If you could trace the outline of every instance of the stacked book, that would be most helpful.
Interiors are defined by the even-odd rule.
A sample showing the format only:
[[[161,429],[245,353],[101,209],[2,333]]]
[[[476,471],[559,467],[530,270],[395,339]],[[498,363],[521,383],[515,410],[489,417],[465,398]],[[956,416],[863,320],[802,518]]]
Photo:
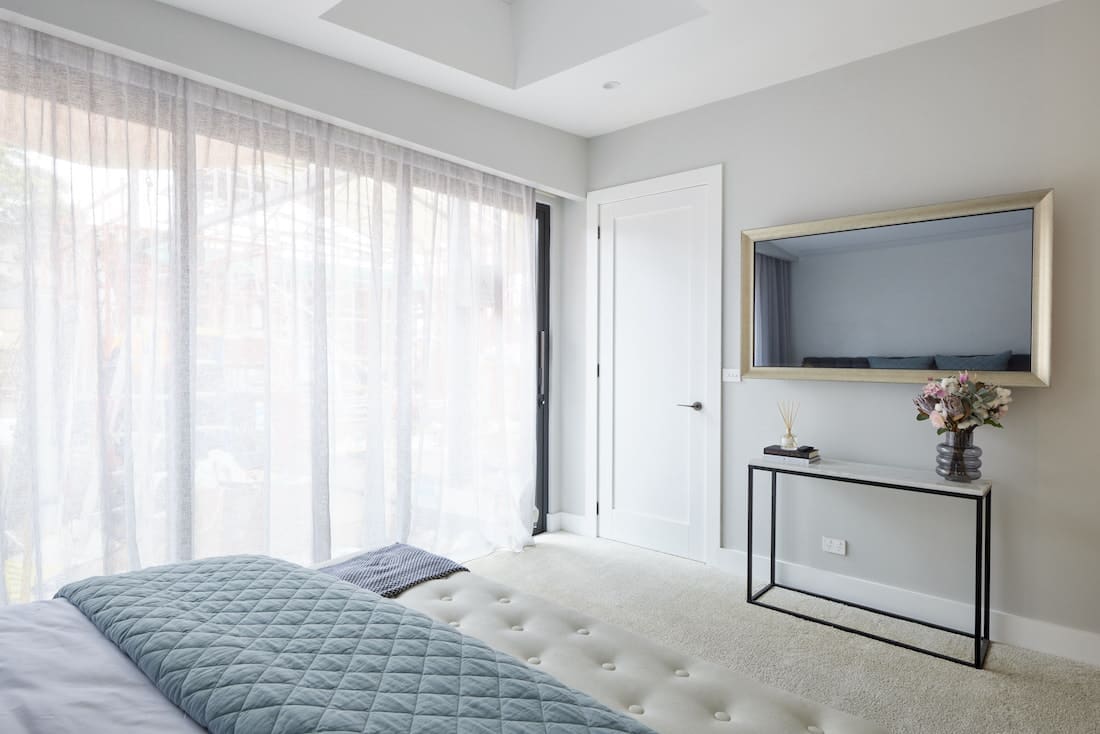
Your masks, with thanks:
[[[821,460],[820,452],[816,448],[806,445],[793,449],[785,449],[778,445],[772,445],[763,449],[764,456],[769,459],[786,463],[808,465],[816,463]]]

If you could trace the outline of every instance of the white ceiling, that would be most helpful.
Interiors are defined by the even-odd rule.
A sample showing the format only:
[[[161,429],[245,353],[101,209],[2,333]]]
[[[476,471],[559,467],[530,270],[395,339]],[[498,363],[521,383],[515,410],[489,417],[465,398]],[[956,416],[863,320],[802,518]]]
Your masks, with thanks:
[[[1057,0],[704,0],[400,0],[407,10],[397,18],[380,13],[386,4],[372,0],[161,0],[165,3],[493,108],[588,137],[755,90],[1043,6]],[[453,12],[456,3],[484,21],[457,25]],[[606,91],[602,85],[611,79],[622,83],[617,89]],[[331,17],[338,23],[320,17],[340,4]]]

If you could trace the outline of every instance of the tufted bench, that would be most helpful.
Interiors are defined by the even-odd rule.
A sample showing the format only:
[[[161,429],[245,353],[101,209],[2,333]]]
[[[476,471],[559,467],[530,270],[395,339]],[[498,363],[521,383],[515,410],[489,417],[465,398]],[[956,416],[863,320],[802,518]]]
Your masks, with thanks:
[[[885,730],[856,718],[762,684],[724,668],[692,658],[533,595],[521,593],[472,573],[461,573],[421,584],[396,597],[404,604],[451,625],[493,647],[543,669],[566,684],[587,693],[612,708],[629,712],[661,734],[884,734]]]

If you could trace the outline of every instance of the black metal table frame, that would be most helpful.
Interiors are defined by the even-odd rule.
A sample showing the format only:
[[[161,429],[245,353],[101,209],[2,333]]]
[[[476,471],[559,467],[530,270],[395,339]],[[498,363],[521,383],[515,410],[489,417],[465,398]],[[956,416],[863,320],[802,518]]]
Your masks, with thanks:
[[[984,494],[964,493],[847,477],[836,477],[788,468],[748,464],[747,568],[746,599],[748,603],[946,660],[981,669],[984,665],[989,647],[990,611],[989,606],[991,521],[992,487]],[[779,474],[783,474],[904,491],[944,496],[975,501],[975,594],[973,631],[961,630],[794,587],[776,582],[776,534],[777,480]],[[972,660],[956,657],[780,607],[760,600],[762,596],[774,588],[783,589],[973,639],[974,655]],[[757,592],[753,593],[753,529],[754,475],[757,470],[771,472],[771,498],[770,573],[769,583]]]

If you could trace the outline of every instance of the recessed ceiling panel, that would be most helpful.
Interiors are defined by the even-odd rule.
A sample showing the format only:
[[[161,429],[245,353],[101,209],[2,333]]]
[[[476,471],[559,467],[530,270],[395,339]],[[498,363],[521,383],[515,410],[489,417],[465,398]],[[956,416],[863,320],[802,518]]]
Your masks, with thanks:
[[[515,66],[512,42],[511,4],[498,0],[343,0],[320,16],[324,20],[499,84],[512,87],[515,80]]]
[[[435,0],[343,0],[322,15],[321,19],[507,87],[519,88],[570,69],[706,15],[707,11],[695,0]]]
[[[695,0],[514,0],[512,7],[516,69],[516,87],[522,87],[636,43],[706,15],[707,11]]]

